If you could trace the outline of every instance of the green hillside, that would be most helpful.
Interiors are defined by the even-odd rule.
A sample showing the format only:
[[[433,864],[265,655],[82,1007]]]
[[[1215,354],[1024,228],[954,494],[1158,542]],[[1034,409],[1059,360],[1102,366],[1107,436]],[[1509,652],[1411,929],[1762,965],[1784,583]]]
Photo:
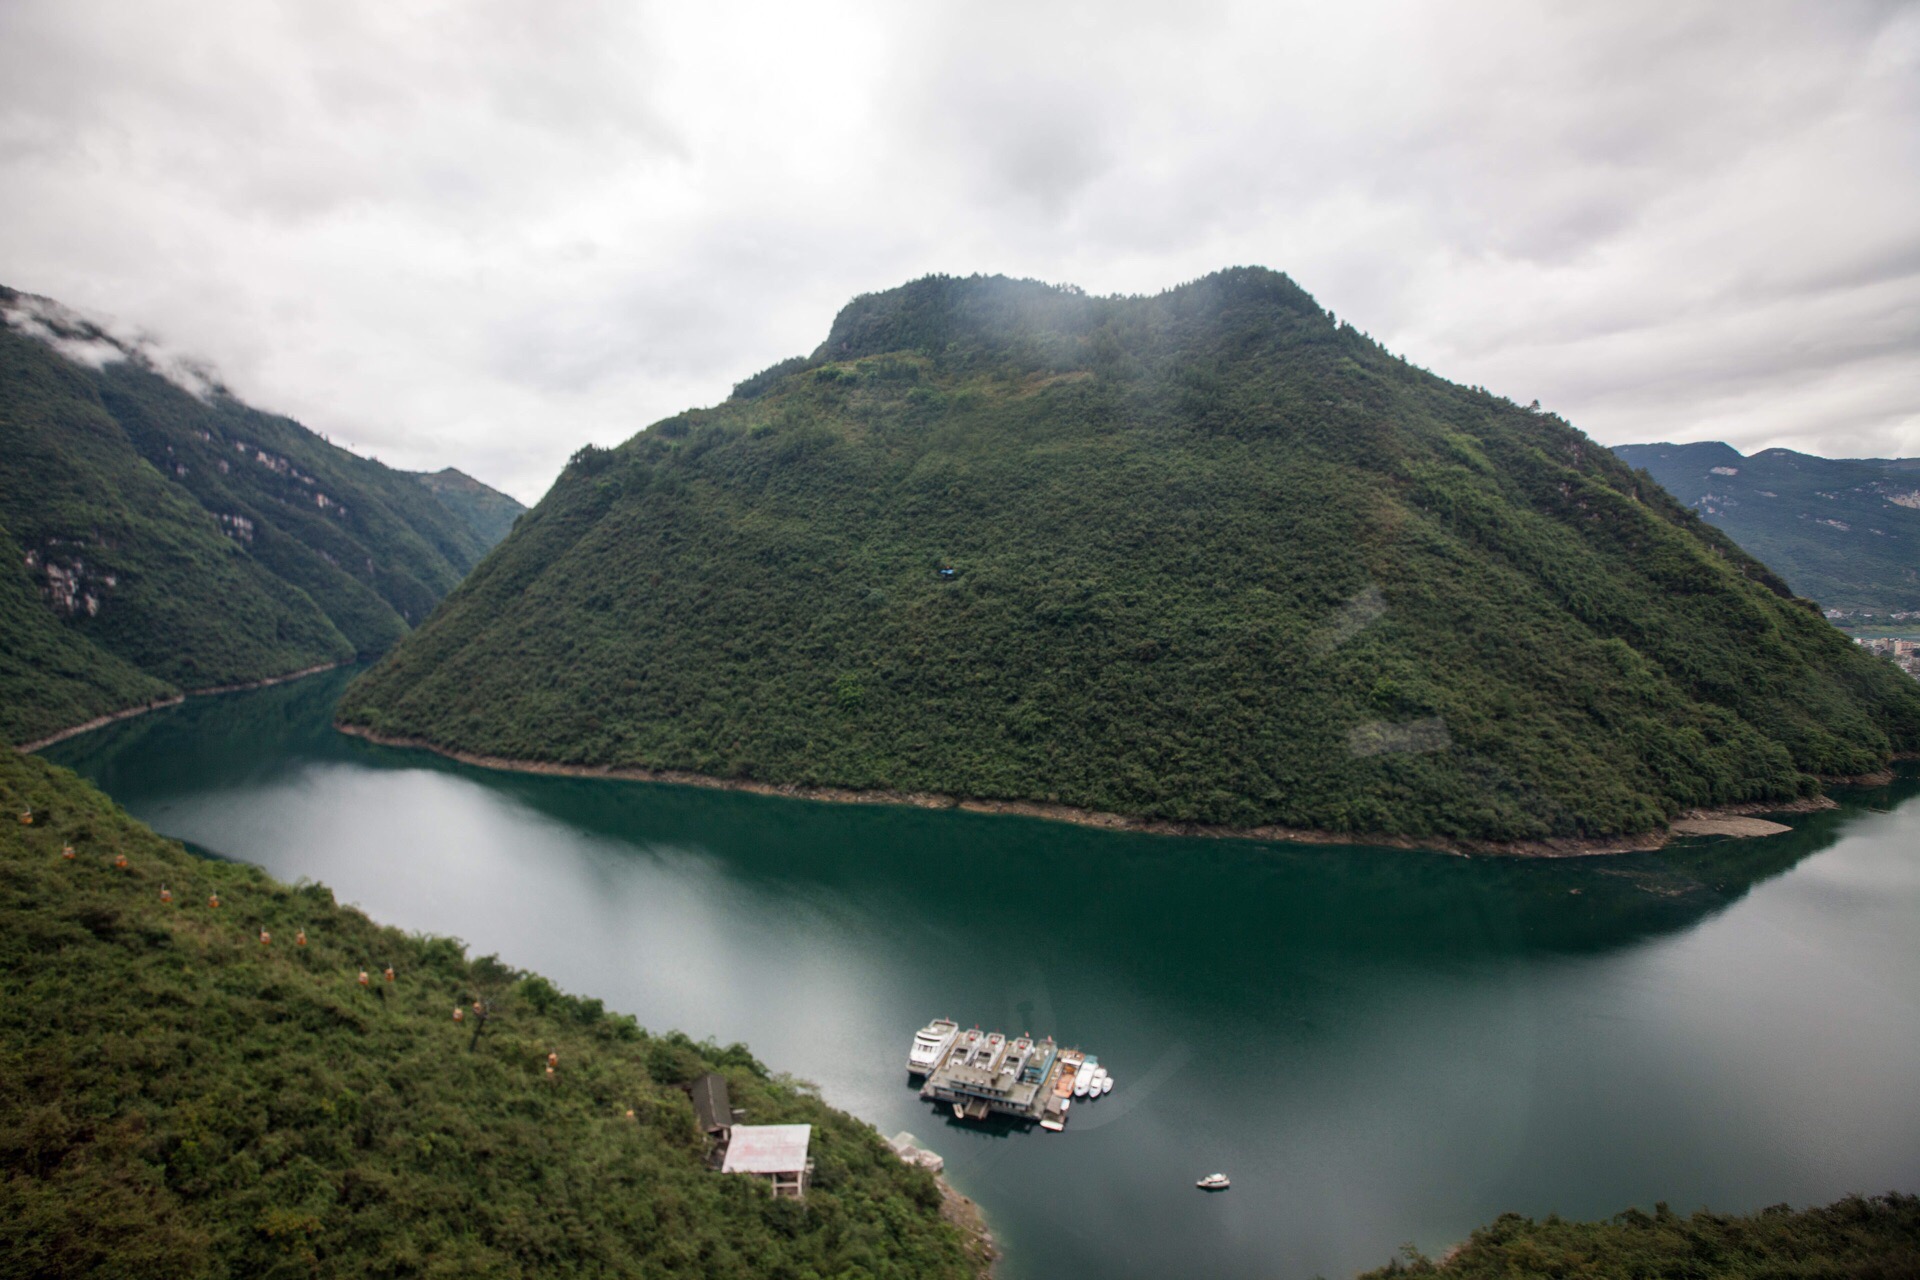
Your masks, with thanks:
[[[1722,443],[1619,445],[1614,451],[1631,465],[1646,470],[1657,482],[1776,571],[1799,593],[1838,613],[1837,621],[1891,620],[1892,613],[1920,614],[1920,483],[1915,460],[1830,459],[1774,448],[1746,456]]]
[[[15,547],[12,560],[47,616],[22,609],[10,595],[0,618],[7,653],[53,645],[66,655],[56,662],[0,664],[0,722],[54,729],[47,721],[83,707],[99,713],[152,694],[249,682],[385,651],[430,611],[487,549],[481,537],[412,477],[334,447],[292,421],[253,410],[211,384],[193,393],[161,373],[148,358],[46,300],[0,289],[0,520]],[[128,665],[151,677],[144,684],[126,684]],[[48,619],[70,635],[56,646]]]
[[[24,566],[24,555],[4,528],[0,526],[0,555],[6,558],[0,573],[0,689],[0,745],[36,741],[62,730],[123,709],[163,700],[177,693],[171,686],[114,656],[69,627],[46,608]]]
[[[1456,1251],[1438,1263],[1417,1254],[1365,1274],[1360,1280],[1387,1280],[1391,1277],[1435,1276],[1458,1280],[1515,1280],[1531,1277],[1602,1280],[1617,1277],[1684,1280],[1912,1280],[1920,1275],[1920,1196],[1894,1193],[1876,1197],[1851,1196],[1829,1206],[1794,1211],[1784,1204],[1748,1215],[1724,1215],[1701,1211],[1682,1218],[1661,1203],[1653,1214],[1631,1209],[1604,1223],[1566,1222],[1554,1216],[1539,1222],[1512,1213],[1477,1231]]]
[[[490,958],[470,960],[457,943],[377,926],[318,886],[286,887],[245,865],[200,860],[134,822],[81,780],[36,759],[0,752],[0,1120],[0,1256],[9,1275],[129,1277],[589,1275],[913,1279],[973,1274],[929,1175],[898,1160],[873,1130],[762,1068],[741,1045],[723,1049],[656,1034]],[[676,1085],[709,1068],[728,1076],[733,1100],[752,1123],[812,1123],[815,1178],[804,1205],[775,1200],[751,1180],[707,1171],[689,1099]],[[494,1008],[478,1041],[451,1013],[479,998]]]
[[[521,503],[454,468],[448,467],[433,473],[411,473],[418,482],[434,493],[441,503],[462,520],[486,548],[496,545],[507,536],[516,520],[526,509]]]
[[[1734,543],[1562,420],[1432,376],[1335,321],[1283,275],[1237,268],[1150,298],[1099,298],[1025,281],[930,278],[849,304],[819,351],[748,378],[725,404],[662,421],[616,449],[583,448],[546,497],[434,616],[347,692],[343,723],[491,756],[603,766],[675,767],[730,778],[1040,801],[1180,821],[1486,840],[1648,830],[1683,806],[1791,797],[1920,745],[1920,687],[1855,648]]]
[[[86,640],[172,684],[189,689],[257,679],[353,656],[354,647],[306,593],[275,575],[233,538],[225,536],[215,518],[144,459],[100,400],[97,375],[56,355],[42,343],[9,330],[0,337],[0,512],[47,607]]]

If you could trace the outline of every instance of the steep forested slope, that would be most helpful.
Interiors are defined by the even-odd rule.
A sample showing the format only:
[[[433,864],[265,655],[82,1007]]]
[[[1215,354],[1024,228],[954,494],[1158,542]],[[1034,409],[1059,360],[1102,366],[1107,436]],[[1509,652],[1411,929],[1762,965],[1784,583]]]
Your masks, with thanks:
[[[471,961],[456,943],[376,926],[317,886],[283,887],[249,866],[199,860],[132,821],[84,782],[35,758],[0,751],[0,1196],[0,1270],[18,1276],[213,1277],[450,1275],[943,1278],[971,1274],[929,1175],[898,1160],[872,1129],[769,1074],[746,1052],[656,1034],[490,958]],[[804,1205],[774,1200],[752,1180],[709,1172],[689,1100],[676,1086],[708,1068],[722,1071],[751,1123],[812,1123],[815,1178]],[[494,1011],[476,1041],[473,1000]]]
[[[1779,573],[1800,594],[1847,614],[1885,614],[1920,611],[1920,480],[1912,460],[1828,459],[1777,448],[1744,456],[1726,444],[1713,443],[1620,445],[1614,451],[1631,465],[1646,470],[1657,482]]]
[[[481,556],[488,544],[414,477],[334,447],[296,423],[249,408],[209,383],[189,392],[144,355],[47,300],[0,290],[0,521],[16,546],[13,560],[52,619],[84,644],[65,643],[63,660],[43,667],[11,660],[0,674],[0,699],[11,705],[4,718],[43,725],[47,716],[13,709],[96,707],[121,695],[100,671],[76,677],[76,653],[103,651],[175,689],[192,690],[270,678],[312,666],[382,652],[419,621]],[[47,620],[8,606],[3,636],[11,653],[48,640]]]
[[[1325,313],[1283,275],[1235,269],[1152,298],[1097,299],[1024,281],[932,278],[849,304],[819,351],[746,380],[727,403],[661,422],[615,450],[583,449],[544,500],[428,623],[348,691],[343,723],[491,756],[608,766],[677,767],[725,777],[1044,801],[1175,820],[1496,839],[1609,833],[1654,827],[1681,806],[1797,796],[1820,774],[1863,772],[1920,743],[1920,687],[1858,652],[1761,564],[1568,424],[1409,366]]]
[[[153,675],[186,689],[265,678],[312,665],[351,658],[355,648],[305,592],[276,576],[184,491],[145,460],[101,402],[95,374],[58,356],[38,340],[0,330],[0,513],[47,608],[86,639]]]

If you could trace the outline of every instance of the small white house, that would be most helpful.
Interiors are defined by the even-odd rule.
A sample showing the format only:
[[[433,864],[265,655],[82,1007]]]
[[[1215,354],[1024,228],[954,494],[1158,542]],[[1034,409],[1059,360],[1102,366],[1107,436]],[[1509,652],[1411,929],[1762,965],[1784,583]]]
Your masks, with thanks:
[[[811,1126],[807,1124],[757,1126],[733,1125],[721,1172],[749,1174],[766,1180],[775,1196],[802,1199],[812,1167],[808,1154]]]

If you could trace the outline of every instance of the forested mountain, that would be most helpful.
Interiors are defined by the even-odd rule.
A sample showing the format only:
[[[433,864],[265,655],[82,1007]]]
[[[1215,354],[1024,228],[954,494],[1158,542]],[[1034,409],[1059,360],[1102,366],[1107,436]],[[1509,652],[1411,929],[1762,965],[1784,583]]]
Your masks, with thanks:
[[[521,503],[454,468],[448,467],[436,473],[409,473],[439,498],[442,504],[462,520],[487,549],[497,545],[510,532],[514,522],[526,509]]]
[[[1,587],[0,730],[17,742],[162,694],[261,680],[385,650],[416,624],[484,553],[488,543],[415,478],[332,446],[295,422],[249,408],[199,373],[159,368],[148,356],[47,300],[0,289],[0,535],[11,566]],[[31,646],[48,661],[20,657]]]
[[[490,958],[470,959],[457,942],[377,926],[318,886],[284,887],[249,865],[198,858],[133,821],[85,782],[36,758],[0,750],[0,965],[8,984],[0,1009],[0,1267],[13,1276],[217,1277],[336,1276],[871,1277],[875,1280],[958,1280],[976,1273],[929,1174],[901,1162],[873,1129],[768,1073],[748,1052],[656,1033]],[[811,1123],[814,1176],[804,1205],[772,1197],[752,1179],[713,1172],[683,1082],[719,1070],[750,1123]]]
[[[1618,445],[1614,451],[1631,465],[1646,470],[1658,483],[1776,571],[1799,593],[1840,614],[1842,624],[1920,611],[1920,467],[1917,459],[1828,459],[1776,447],[1746,457],[1724,443]]]
[[[1760,562],[1564,421],[1414,368],[1331,316],[1281,274],[1236,268],[1152,297],[1108,298],[1006,278],[929,278],[846,306],[820,349],[745,380],[726,403],[662,421],[616,449],[583,448],[547,496],[436,614],[350,689],[339,714],[348,727],[488,756],[611,767],[683,769],[724,778],[1026,801],[1183,822],[1485,840],[1595,835],[1653,829],[1683,806],[1790,798],[1920,745],[1920,686],[1853,647]]]

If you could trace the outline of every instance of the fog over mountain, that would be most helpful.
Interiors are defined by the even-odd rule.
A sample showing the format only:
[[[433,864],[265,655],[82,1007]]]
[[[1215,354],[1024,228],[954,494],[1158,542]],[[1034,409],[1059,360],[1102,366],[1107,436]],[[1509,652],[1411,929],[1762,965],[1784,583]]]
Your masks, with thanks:
[[[1577,11],[1519,4],[1193,5],[982,4],[534,8],[506,3],[110,3],[105,0],[16,0],[0,9],[0,179],[10,196],[0,243],[0,280],[67,302],[207,364],[236,391],[399,467],[432,471],[452,463],[531,502],[583,442],[614,443],[816,340],[818,320],[849,296],[929,272],[997,272],[1079,283],[1094,292],[1151,293],[1233,261],[1285,270],[1338,314],[1418,363],[1559,412],[1603,441],[1711,439],[1837,455],[1919,454],[1920,8],[1892,3],[1610,5]]]

